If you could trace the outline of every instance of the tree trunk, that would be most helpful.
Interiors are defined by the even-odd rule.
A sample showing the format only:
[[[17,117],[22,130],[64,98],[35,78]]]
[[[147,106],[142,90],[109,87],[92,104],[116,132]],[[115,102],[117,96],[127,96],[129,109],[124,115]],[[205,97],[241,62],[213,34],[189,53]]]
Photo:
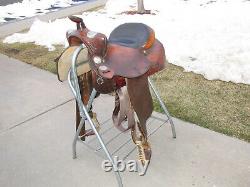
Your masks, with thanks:
[[[147,12],[146,11],[144,7],[144,3],[143,0],[137,0],[137,9],[138,7],[137,11],[139,14],[143,14]]]

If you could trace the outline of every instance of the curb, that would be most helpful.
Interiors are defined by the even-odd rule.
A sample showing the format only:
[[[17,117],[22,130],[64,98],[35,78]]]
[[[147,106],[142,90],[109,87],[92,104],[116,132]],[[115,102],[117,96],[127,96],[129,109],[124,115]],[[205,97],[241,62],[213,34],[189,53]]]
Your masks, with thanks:
[[[30,28],[36,18],[40,19],[41,21],[45,21],[54,20],[60,18],[66,17],[70,15],[79,13],[103,6],[106,4],[107,0],[91,0],[87,2],[79,5],[76,5],[60,9],[60,10],[55,12],[51,12],[41,15],[39,15],[25,19],[16,21],[14,21],[1,25],[0,26],[0,36],[1,38],[11,34],[14,33],[19,32],[26,29]]]

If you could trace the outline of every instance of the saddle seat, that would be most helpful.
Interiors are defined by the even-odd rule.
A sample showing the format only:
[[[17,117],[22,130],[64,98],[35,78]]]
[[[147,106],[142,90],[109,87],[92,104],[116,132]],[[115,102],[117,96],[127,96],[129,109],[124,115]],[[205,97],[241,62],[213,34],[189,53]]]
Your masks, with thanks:
[[[109,37],[109,43],[131,48],[139,48],[143,47],[148,40],[149,39],[151,30],[150,31],[149,27],[144,24],[140,23],[126,23],[119,26],[112,31]]]

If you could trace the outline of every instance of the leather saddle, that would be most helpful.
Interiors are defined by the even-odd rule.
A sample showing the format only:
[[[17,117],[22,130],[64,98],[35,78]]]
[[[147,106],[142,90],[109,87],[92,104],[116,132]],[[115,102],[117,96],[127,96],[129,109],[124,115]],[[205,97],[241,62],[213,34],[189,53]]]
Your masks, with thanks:
[[[150,27],[142,23],[125,23],[119,26],[112,31],[108,39],[104,34],[91,31],[85,26],[82,19],[74,16],[68,17],[77,24],[77,30],[67,32],[66,36],[70,46],[78,46],[82,44],[86,46],[88,53],[89,64],[92,74],[92,83],[94,88],[100,93],[108,93],[115,92],[115,107],[113,111],[113,120],[114,124],[119,130],[124,131],[131,129],[132,140],[142,149],[144,160],[149,160],[151,155],[151,150],[147,140],[147,134],[146,121],[151,116],[153,109],[152,100],[148,84],[148,76],[149,76],[163,69],[164,69],[166,60],[164,48],[160,41],[155,38],[154,30]],[[89,71],[89,69],[85,67],[85,69]]]

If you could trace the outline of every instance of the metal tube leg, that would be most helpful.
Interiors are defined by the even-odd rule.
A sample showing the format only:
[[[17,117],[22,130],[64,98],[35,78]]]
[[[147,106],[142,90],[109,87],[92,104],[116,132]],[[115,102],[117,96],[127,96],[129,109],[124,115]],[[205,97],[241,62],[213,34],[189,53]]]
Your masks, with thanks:
[[[84,115],[84,112],[82,108],[84,105],[81,99],[80,89],[79,87],[77,75],[76,70],[76,61],[78,56],[80,52],[84,47],[82,44],[81,46],[75,50],[75,51],[73,55],[71,68],[68,74],[68,82],[70,87],[77,102],[81,118],[81,120],[74,137],[73,144],[72,142],[73,159],[76,158],[76,146],[79,135],[82,128],[85,120],[86,120],[86,112]],[[93,89],[87,105],[87,113],[88,113],[90,109],[97,92],[95,89]]]
[[[84,122],[86,119],[86,114],[83,116],[81,116],[81,120],[76,132],[74,137],[72,145],[73,159],[77,158],[76,157],[76,146],[79,135],[83,126]],[[91,94],[90,98],[87,105],[87,111],[88,113],[90,109],[94,99],[97,93],[97,92],[94,88]]]
[[[93,89],[90,96],[87,106],[87,109],[88,113],[94,100],[97,93],[98,92],[94,89]]]
[[[162,100],[155,87],[151,79],[149,77],[148,80],[149,84],[158,100],[161,106],[161,107],[168,118],[169,122],[171,126],[173,138],[176,138],[176,133],[174,124],[172,120],[172,118],[167,109],[166,106]]]
[[[115,171],[116,166],[111,155],[107,149],[103,141],[94,124],[90,116],[89,115],[88,111],[91,107],[91,105],[96,94],[96,90],[93,90],[93,91],[89,100],[89,102],[86,109],[85,105],[82,102],[80,94],[78,82],[77,78],[76,67],[76,60],[80,52],[84,47],[82,44],[80,47],[75,50],[75,51],[72,58],[72,64],[71,68],[72,68],[68,75],[69,84],[76,99],[79,107],[81,117],[82,117],[81,121],[77,130],[78,133],[76,133],[74,141],[76,139],[73,150],[76,150],[76,144],[78,136],[82,127],[81,122],[86,119],[88,120],[92,129],[96,135],[105,153],[110,161],[111,161],[119,187],[121,187],[123,186],[121,178],[120,173],[119,171]],[[71,73],[72,71],[72,75]]]
[[[83,125],[83,121],[87,119],[89,122],[91,127],[95,133],[105,153],[112,164],[113,165],[113,169],[117,168],[116,167],[114,163],[113,159],[111,155],[107,149],[102,139],[93,122],[91,118],[88,113],[88,112],[90,109],[94,99],[97,93],[97,92],[94,88],[93,90],[88,103],[87,108],[81,103],[77,103],[80,104],[82,111],[83,109],[84,116],[81,121],[79,125],[76,133],[75,136],[73,143],[73,158],[76,158],[76,145],[79,134],[81,129]],[[114,170],[115,174],[118,184],[118,186],[121,187],[123,186],[121,177],[119,171],[115,171]]]
[[[86,117],[90,124],[97,137],[99,142],[100,142],[101,146],[103,149],[106,155],[112,164],[114,171],[118,184],[119,187],[122,187],[123,186],[122,181],[120,174],[120,172],[119,171],[115,171],[116,166],[115,165],[115,164],[111,155],[107,149],[102,139],[93,122],[87,111],[87,110],[84,105],[83,108],[84,112],[86,115]]]
[[[81,118],[81,120],[76,132],[74,138],[72,145],[73,157],[74,160],[76,157],[76,145],[79,135],[84,123],[85,119],[83,118]]]

